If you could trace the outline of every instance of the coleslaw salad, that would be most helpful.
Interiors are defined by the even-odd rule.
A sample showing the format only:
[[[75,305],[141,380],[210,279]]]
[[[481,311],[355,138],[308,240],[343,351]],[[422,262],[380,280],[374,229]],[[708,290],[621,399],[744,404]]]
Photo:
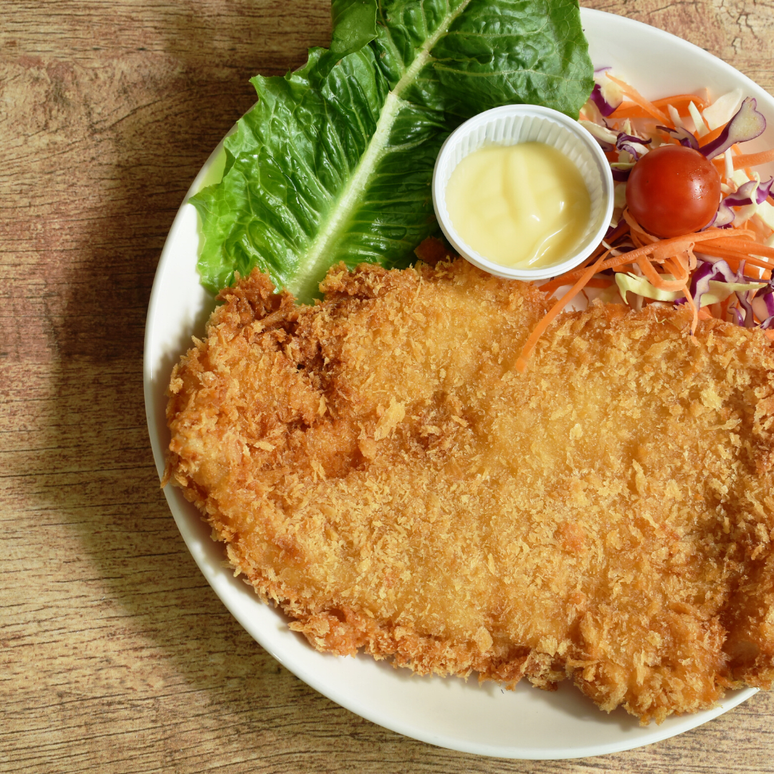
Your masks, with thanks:
[[[600,143],[610,164],[616,184],[616,205],[610,227],[602,242],[580,267],[546,282],[540,288],[556,301],[526,342],[516,368],[524,372],[533,349],[551,322],[578,296],[641,308],[647,304],[688,305],[692,313],[691,334],[701,319],[716,318],[749,328],[760,328],[774,341],[774,206],[771,193],[774,177],[763,180],[756,167],[774,161],[774,149],[746,154],[741,145],[761,135],[767,125],[764,116],[756,110],[756,101],[736,89],[712,100],[695,94],[678,94],[651,102],[605,67],[595,71],[595,86],[590,98],[581,111],[579,121]],[[661,239],[644,229],[626,205],[626,185],[632,169],[640,159],[657,148],[670,144],[693,148],[712,163],[720,176],[721,196],[714,218],[703,229]]]

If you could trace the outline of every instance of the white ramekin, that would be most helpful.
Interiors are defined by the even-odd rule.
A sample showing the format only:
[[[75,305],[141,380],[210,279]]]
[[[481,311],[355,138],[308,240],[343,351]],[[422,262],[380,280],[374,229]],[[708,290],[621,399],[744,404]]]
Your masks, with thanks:
[[[509,105],[484,112],[465,122],[450,135],[442,147],[435,165],[432,187],[433,200],[437,218],[446,237],[462,256],[481,269],[501,277],[525,280],[541,280],[560,275],[581,263],[599,244],[609,227],[614,201],[614,184],[609,164],[599,144],[578,122],[555,110],[535,105]],[[564,260],[551,266],[531,268],[518,268],[500,265],[480,254],[463,240],[452,224],[446,204],[446,191],[451,175],[463,158],[483,147],[496,145],[507,146],[532,141],[543,142],[556,148],[577,166],[585,181],[591,198],[590,218],[584,234]]]

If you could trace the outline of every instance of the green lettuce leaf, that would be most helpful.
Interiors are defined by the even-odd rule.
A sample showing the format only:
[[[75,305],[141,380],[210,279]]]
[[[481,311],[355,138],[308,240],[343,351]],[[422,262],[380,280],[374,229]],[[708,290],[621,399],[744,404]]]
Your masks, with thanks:
[[[306,66],[283,77],[253,78],[259,100],[225,143],[226,162],[222,181],[201,191],[192,200],[201,217],[201,248],[198,266],[203,284],[214,293],[233,282],[235,272],[245,276],[255,265],[268,272],[277,286],[289,289],[300,301],[310,302],[329,267],[343,260],[351,268],[363,261],[404,268],[414,260],[413,248],[438,229],[432,206],[431,185],[434,162],[447,135],[464,120],[484,110],[509,103],[539,103],[576,117],[593,86],[593,72],[581,26],[577,0],[332,0],[334,27],[331,49],[312,49]]]

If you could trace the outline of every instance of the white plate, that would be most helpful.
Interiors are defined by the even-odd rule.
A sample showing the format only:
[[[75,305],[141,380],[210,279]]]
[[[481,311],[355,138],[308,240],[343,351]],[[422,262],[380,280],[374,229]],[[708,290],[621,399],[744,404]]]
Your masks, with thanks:
[[[670,737],[713,719],[753,695],[751,688],[729,694],[720,707],[690,716],[671,718],[659,726],[642,727],[621,709],[607,716],[567,683],[553,694],[534,689],[526,681],[511,692],[490,683],[480,686],[473,680],[421,678],[366,657],[338,658],[316,652],[302,638],[288,630],[283,616],[260,602],[249,587],[234,578],[224,564],[222,545],[213,542],[197,511],[170,485],[164,493],[184,540],[209,583],[237,620],[273,657],[310,686],[352,712],[399,733],[435,745],[480,755],[527,759],[561,759],[596,755],[630,749]],[[747,95],[755,97],[770,126],[754,147],[774,146],[774,99],[748,78],[703,50],[666,33],[637,22],[598,11],[582,9],[582,19],[595,67],[609,65],[649,98],[707,88],[715,96],[741,86]],[[165,390],[172,365],[189,346],[191,334],[202,335],[213,301],[200,286],[196,268],[198,237],[196,211],[185,201],[175,220],[162,253],[151,296],[146,328],[144,378],[147,419],[157,469],[162,474],[168,437],[165,419]],[[194,182],[188,196],[219,175],[224,156],[219,146]]]

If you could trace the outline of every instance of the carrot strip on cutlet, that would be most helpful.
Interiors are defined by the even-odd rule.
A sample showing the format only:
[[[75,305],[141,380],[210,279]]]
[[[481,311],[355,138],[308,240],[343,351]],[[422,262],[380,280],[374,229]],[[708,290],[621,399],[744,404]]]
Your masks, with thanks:
[[[568,279],[568,274],[563,274],[547,281],[540,286],[540,290],[545,293],[550,294],[554,292],[559,288],[572,283]],[[607,247],[603,241],[584,262],[584,266],[589,264],[600,256],[606,257],[611,253],[612,249]],[[584,271],[584,267],[576,271],[580,273]],[[599,288],[605,285],[600,283]],[[590,284],[589,286],[593,287],[596,285]]]
[[[610,282],[609,278],[597,278],[593,277],[586,283],[585,287],[588,288],[604,289],[609,287],[611,283]]]
[[[565,307],[586,285],[598,271],[600,266],[605,261],[605,253],[593,264],[586,267],[578,280],[556,303],[543,317],[530,334],[515,365],[517,372],[523,373],[527,366],[527,362],[537,342],[553,320],[558,316]]]
[[[695,334],[698,324],[700,316],[700,311],[690,292],[688,281],[686,281],[683,291],[686,301],[692,313],[691,335]]]

